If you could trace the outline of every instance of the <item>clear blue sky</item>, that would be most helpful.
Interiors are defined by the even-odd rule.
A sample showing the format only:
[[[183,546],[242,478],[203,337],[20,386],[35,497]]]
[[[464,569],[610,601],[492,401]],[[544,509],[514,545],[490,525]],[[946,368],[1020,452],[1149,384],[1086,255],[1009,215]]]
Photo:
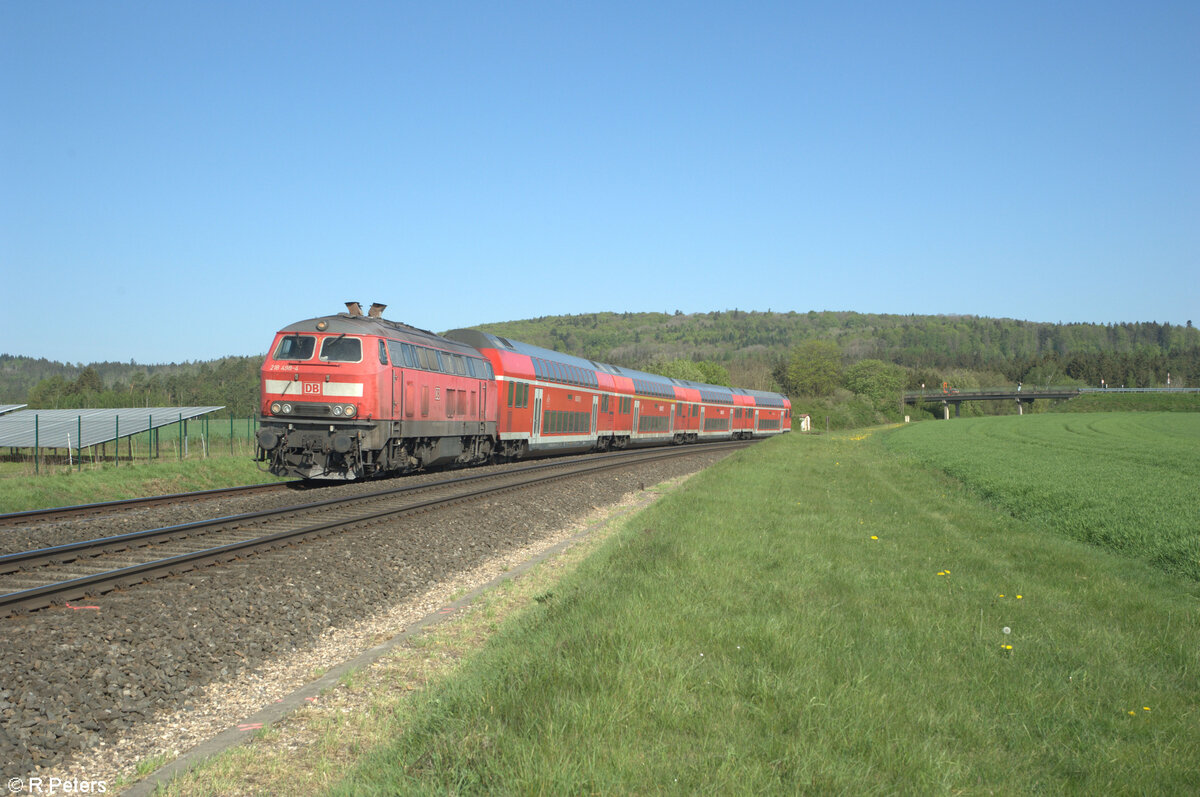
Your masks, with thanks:
[[[79,362],[108,359],[164,362],[263,352],[278,326],[343,309],[345,300],[387,303],[389,317],[434,330],[550,314],[602,311],[820,310],[993,316],[1052,322],[1200,321],[1200,3],[1194,2],[634,2],[109,2],[6,0],[0,11],[0,352]]]

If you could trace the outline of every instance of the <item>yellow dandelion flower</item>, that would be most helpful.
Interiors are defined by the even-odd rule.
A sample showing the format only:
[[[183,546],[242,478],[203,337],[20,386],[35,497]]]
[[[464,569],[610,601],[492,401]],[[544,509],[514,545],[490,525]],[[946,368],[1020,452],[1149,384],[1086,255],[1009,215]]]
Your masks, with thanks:
[[[1005,595],[1003,594],[999,594],[1000,599],[1001,598],[1005,597]]]
[[[1016,599],[1020,600],[1024,597],[1022,595],[1018,594],[1017,596],[1016,594]]]
[[[1131,710],[1127,713],[1132,716],[1135,715],[1136,712],[1132,710]]]
[[[948,569],[944,571],[946,575],[949,575],[951,571],[949,571]]]
[[[1151,709],[1147,706],[1143,706],[1143,710],[1146,711],[1150,711]]]
[[[878,538],[876,535],[872,535],[870,539],[874,540],[878,540]]]

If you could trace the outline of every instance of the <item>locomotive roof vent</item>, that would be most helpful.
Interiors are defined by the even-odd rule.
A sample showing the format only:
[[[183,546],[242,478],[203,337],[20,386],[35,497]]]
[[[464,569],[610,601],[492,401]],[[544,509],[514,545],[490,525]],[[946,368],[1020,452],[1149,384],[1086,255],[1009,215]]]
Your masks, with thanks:
[[[382,312],[386,309],[387,305],[379,303],[372,303],[372,304],[368,312],[369,317],[374,318],[381,318]]]
[[[358,302],[346,302],[345,304],[351,317],[362,317],[362,312],[361,307]]]

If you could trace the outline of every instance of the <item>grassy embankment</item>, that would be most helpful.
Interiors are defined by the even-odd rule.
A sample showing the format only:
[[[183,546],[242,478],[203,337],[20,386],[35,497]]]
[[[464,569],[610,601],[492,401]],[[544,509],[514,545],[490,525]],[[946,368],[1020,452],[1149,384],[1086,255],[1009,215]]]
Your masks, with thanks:
[[[42,455],[35,470],[32,451],[20,450],[15,456],[6,448],[0,464],[0,513],[76,504],[90,503],[276,481],[275,477],[259,471],[253,459],[256,449],[253,437],[254,426],[245,419],[236,419],[232,432],[227,418],[211,421],[205,435],[203,425],[197,422],[188,424],[187,439],[182,439],[176,427],[163,427],[156,447],[151,446],[150,436],[144,433],[122,441],[119,463],[113,460],[113,445],[106,446],[107,459],[100,459],[99,452],[84,448],[84,462],[69,461],[65,450]]]
[[[1143,550],[1121,552],[1063,537],[1053,524],[1054,509],[1091,494],[1075,469],[1023,497],[1040,511],[1024,520],[980,499],[981,487],[967,487],[916,459],[886,450],[930,434],[920,425],[885,433],[789,436],[749,449],[715,466],[634,519],[560,582],[526,598],[524,610],[454,671],[416,693],[383,665],[345,680],[338,692],[372,694],[370,708],[327,717],[306,730],[301,753],[270,737],[232,753],[175,786],[181,792],[249,782],[264,790],[326,788],[342,794],[429,792],[745,793],[787,791],[902,793],[1196,793],[1200,788],[1200,682],[1195,657],[1200,644],[1200,587],[1194,579],[1153,566]],[[1196,421],[1179,415],[1129,430],[1127,416],[1101,420],[1061,469],[1104,457],[1124,464],[1125,501],[1138,502],[1147,485],[1174,478],[1179,461],[1160,456],[1163,440],[1183,435],[1195,443]],[[926,425],[948,436],[922,456],[971,451],[983,433],[964,422]],[[1059,427],[1024,424],[1021,433],[994,436],[1010,453],[1040,436],[1078,435]],[[1173,513],[1196,518],[1200,496],[1175,492]],[[1019,471],[1030,456],[1002,458]],[[980,419],[979,428],[1014,419]]]

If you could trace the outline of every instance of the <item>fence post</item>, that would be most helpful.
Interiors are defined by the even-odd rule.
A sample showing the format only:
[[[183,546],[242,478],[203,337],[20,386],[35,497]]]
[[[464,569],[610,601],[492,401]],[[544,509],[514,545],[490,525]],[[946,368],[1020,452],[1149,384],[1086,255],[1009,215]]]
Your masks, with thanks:
[[[234,417],[231,411],[230,418],[230,433],[229,437],[230,445],[230,451],[231,457],[234,453],[234,447],[233,443],[234,431]]]
[[[178,457],[181,461],[183,458],[184,432],[182,414],[180,412],[178,421],[179,435],[179,448]]]
[[[77,416],[77,425],[78,465],[77,469],[81,472],[82,464],[82,415]]]
[[[35,475],[40,475],[40,433],[39,422],[40,416],[35,413],[35,450],[34,454],[35,462]]]
[[[152,420],[152,414],[148,414],[148,440],[147,459],[148,465],[152,458],[154,447],[154,428]]]

